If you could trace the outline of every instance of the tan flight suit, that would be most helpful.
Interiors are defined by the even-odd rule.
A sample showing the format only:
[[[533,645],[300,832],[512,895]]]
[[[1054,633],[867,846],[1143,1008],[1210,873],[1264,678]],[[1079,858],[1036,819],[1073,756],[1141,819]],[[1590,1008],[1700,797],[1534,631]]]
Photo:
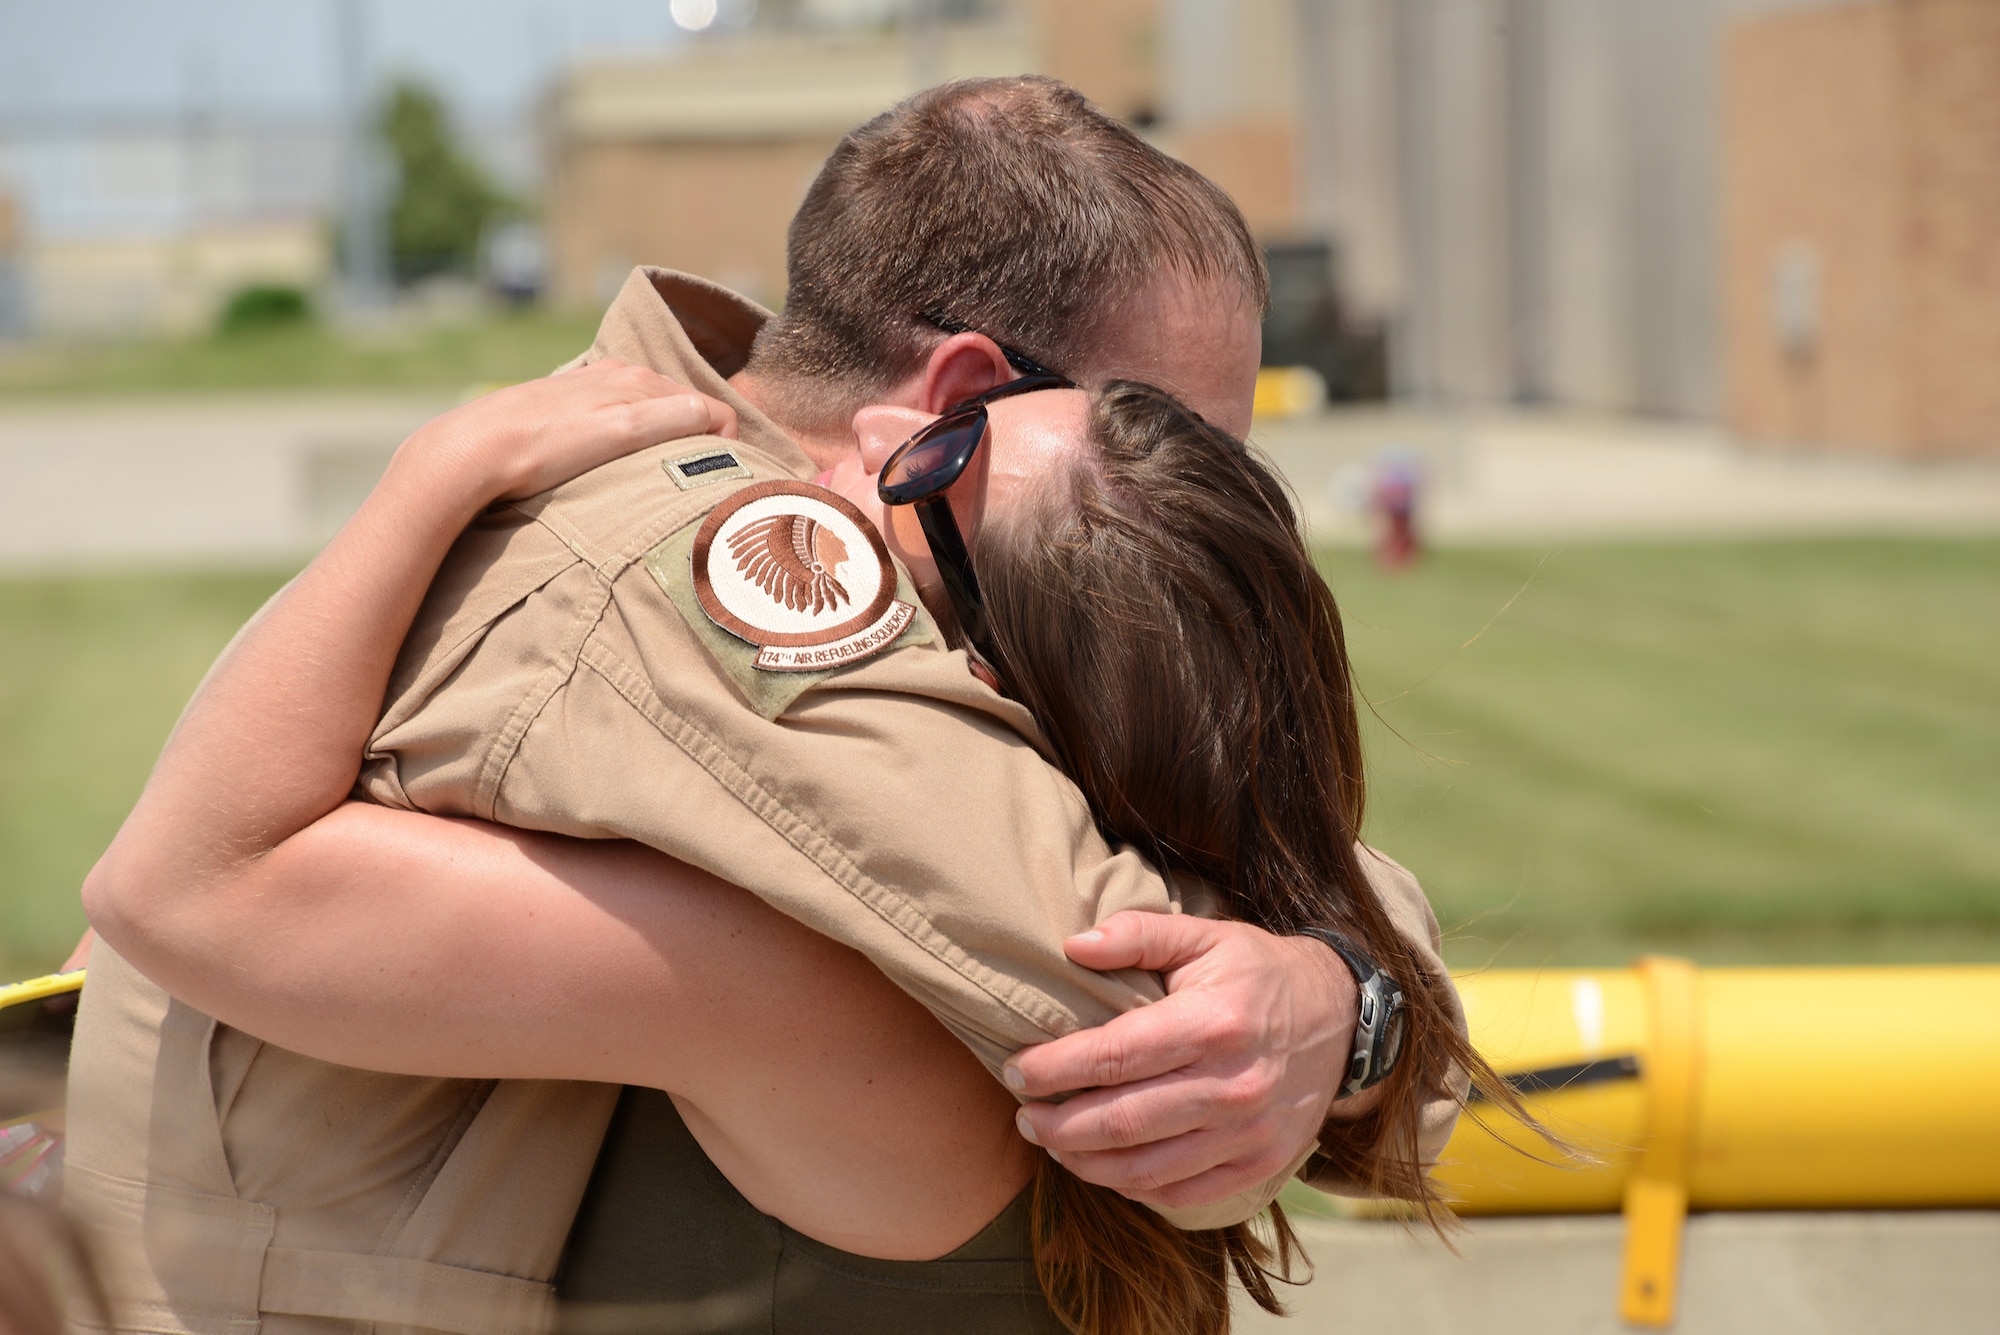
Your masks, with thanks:
[[[590,354],[645,364],[737,408],[741,440],[674,440],[482,518],[449,555],[405,645],[360,788],[378,802],[574,835],[635,838],[704,868],[867,955],[994,1068],[1018,1048],[1100,1023],[1162,995],[1150,973],[1098,974],[1067,962],[1060,941],[1123,908],[1176,911],[1176,894],[1132,852],[1105,845],[1078,790],[1043,758],[1031,717],[978,682],[923,617],[888,650],[828,674],[764,673],[749,665],[755,651],[703,617],[686,589],[689,535],[712,507],[758,479],[809,479],[816,471],[796,445],[727,385],[768,314],[719,287],[666,271],[637,270],[609,312]],[[148,1261],[127,1297],[152,1314],[135,1329],[221,1332],[269,1313],[395,1322],[459,1331],[532,1330],[617,1091],[608,1085],[424,1080],[347,1071],[263,1045],[169,1000],[115,960],[94,969],[80,1018],[70,1151],[72,1201]],[[1370,854],[1371,879],[1397,922],[1440,976],[1435,923],[1412,877]],[[1192,1228],[1248,1217],[1273,1196],[1298,1163],[1263,1188],[1216,1207],[1170,1216]],[[1443,1099],[1427,1110],[1424,1146],[1433,1155],[1447,1139],[1457,1107]],[[741,466],[684,477],[674,463],[721,447]],[[371,1275],[389,1280],[389,1295],[361,1298]]]

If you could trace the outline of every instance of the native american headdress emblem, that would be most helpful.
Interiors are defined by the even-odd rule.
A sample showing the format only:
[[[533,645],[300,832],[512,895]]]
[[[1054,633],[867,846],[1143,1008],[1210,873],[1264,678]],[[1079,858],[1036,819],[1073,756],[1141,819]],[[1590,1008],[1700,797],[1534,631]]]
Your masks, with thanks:
[[[847,545],[827,526],[803,514],[778,514],[747,525],[726,540],[737,570],[783,606],[815,615],[851,601],[848,591],[836,578],[834,572],[850,557]]]
[[[688,580],[701,614],[717,627],[757,648],[751,667],[762,672],[825,673],[857,662],[897,645],[919,615],[913,603],[897,597],[899,576],[882,536],[858,506],[832,491],[789,478],[754,482],[727,497],[699,524],[683,564],[662,555],[669,542],[647,560],[672,597],[678,580]]]

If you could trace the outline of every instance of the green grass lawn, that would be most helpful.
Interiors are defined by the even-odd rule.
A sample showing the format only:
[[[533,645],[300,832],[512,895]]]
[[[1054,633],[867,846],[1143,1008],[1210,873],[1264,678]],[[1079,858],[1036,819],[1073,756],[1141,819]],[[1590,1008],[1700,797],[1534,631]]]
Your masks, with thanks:
[[[82,928],[76,888],[129,809],[183,703],[228,637],[286,577],[273,575],[152,575],[0,581],[0,979],[35,974],[60,961]]]
[[[35,346],[0,357],[0,397],[28,396],[243,389],[457,386],[489,381],[512,382],[543,375],[589,346],[597,325],[597,314],[529,312],[459,323],[394,325],[374,332],[338,331],[318,323],[226,336],[88,344]]]
[[[1327,571],[1343,604],[1359,679],[1378,716],[1370,723],[1370,838],[1418,872],[1453,937],[1453,964],[1616,963],[1644,949],[1683,952],[1706,962],[2000,958],[2000,561],[2000,542],[1847,541],[1441,552],[1407,575],[1384,576],[1357,553],[1332,556]]]
[[[2000,958],[2000,566],[2000,542],[1854,542],[1446,551],[1407,575],[1383,576],[1358,553],[1328,556],[1372,719],[1369,837],[1417,870],[1449,927],[1454,964],[1617,963],[1644,949],[1679,951],[1708,962]],[[229,634],[283,578],[161,575],[0,581],[0,970],[19,976],[58,961],[81,926],[74,889],[129,807],[180,705]]]

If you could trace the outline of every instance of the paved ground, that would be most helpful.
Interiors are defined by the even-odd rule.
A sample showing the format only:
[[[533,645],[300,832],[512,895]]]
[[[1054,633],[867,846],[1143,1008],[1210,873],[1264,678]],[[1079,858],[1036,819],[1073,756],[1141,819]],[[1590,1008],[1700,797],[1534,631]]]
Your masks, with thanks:
[[[1363,541],[1370,528],[1361,504],[1381,463],[1399,457],[1415,464],[1425,483],[1424,529],[1438,542],[1537,541],[1546,539],[1736,537],[1805,534],[2000,532],[2000,457],[1975,463],[1911,463],[1741,447],[1710,426],[1546,413],[1448,414],[1402,409],[1351,411],[1295,422],[1260,424],[1253,434],[1292,480],[1316,533],[1329,540]]]
[[[1317,533],[1331,540],[1365,540],[1369,521],[1357,506],[1384,454],[1399,452],[1417,465],[1426,481],[1425,527],[1440,542],[1801,533],[2000,532],[2000,463],[1913,465],[1741,450],[1711,428],[1542,414],[1450,415],[1378,409],[1261,425],[1254,434],[1292,479]],[[139,561],[215,564],[292,559],[315,548],[358,502],[404,434],[452,402],[451,395],[248,395],[0,404],[0,569],[16,570]]]
[[[0,568],[18,570],[151,561],[213,565],[289,560],[315,549],[365,495],[395,447],[415,427],[452,404],[450,395],[364,396],[287,394],[0,404]]]
[[[1675,1335],[1917,1335],[1993,1331],[2000,1306],[2000,1211],[1698,1215],[1688,1223]],[[1236,1323],[1240,1335],[1276,1335],[1280,1332],[1389,1335],[1630,1335],[1616,1317],[1622,1222],[1615,1216],[1475,1220],[1458,1240],[1462,1258],[1392,1222],[1312,1222],[1302,1226],[1317,1278],[1287,1301],[1294,1315],[1283,1321],[1250,1308]]]

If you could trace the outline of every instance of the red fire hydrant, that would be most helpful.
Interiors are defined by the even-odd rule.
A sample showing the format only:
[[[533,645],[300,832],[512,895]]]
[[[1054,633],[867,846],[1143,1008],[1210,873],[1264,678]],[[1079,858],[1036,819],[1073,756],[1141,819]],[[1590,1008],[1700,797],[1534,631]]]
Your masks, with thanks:
[[[1372,492],[1372,502],[1381,519],[1375,551],[1378,564],[1385,569],[1396,570],[1409,567],[1421,553],[1422,545],[1417,526],[1417,512],[1421,491],[1421,473],[1416,460],[1398,454],[1385,457],[1379,462]]]

